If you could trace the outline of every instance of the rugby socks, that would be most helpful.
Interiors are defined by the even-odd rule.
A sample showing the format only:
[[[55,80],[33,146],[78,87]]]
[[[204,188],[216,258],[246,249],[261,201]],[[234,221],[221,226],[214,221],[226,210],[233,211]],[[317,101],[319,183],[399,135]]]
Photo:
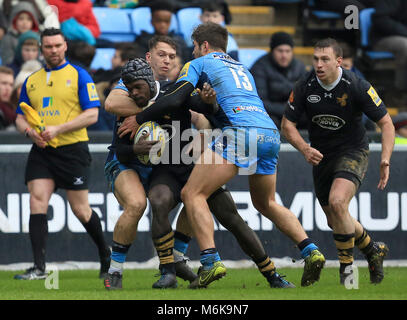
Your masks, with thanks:
[[[362,252],[365,256],[369,256],[373,251],[374,245],[373,246],[374,243],[370,237],[367,233],[365,229],[363,229],[363,231],[362,235],[358,238],[355,239],[355,244]]]
[[[82,223],[87,232],[90,236],[97,246],[99,251],[99,255],[101,259],[104,258],[108,257],[110,254],[110,250],[107,245],[105,241],[101,225],[101,222],[99,217],[97,213],[93,210],[92,211],[91,217],[88,222],[84,223]]]
[[[208,270],[212,268],[215,262],[219,261],[221,260],[216,248],[210,248],[202,251],[201,250],[200,257],[200,261],[203,266],[204,271],[205,270]]]
[[[171,231],[157,238],[153,239],[154,246],[155,246],[160,263],[160,270],[163,269],[167,272],[175,273],[174,257],[173,253],[174,245],[174,233],[171,229]]]
[[[265,278],[269,281],[271,281],[271,277],[275,272],[276,269],[274,264],[271,259],[267,256],[264,257],[258,260],[253,260],[256,264],[259,270]]]
[[[34,265],[39,269],[44,272],[45,270],[45,257],[46,243],[48,236],[48,223],[46,214],[30,214],[29,225],[29,232],[32,248],[34,259]]]
[[[355,240],[355,234],[353,233],[351,234],[333,234],[334,239],[336,247],[337,247],[339,262],[340,262],[340,273],[344,273],[346,267],[353,264],[353,252]]]
[[[192,238],[178,231],[174,231],[174,251],[173,249],[174,256],[174,263],[185,260],[183,258],[187,251],[189,244]]]
[[[131,245],[131,244],[127,245],[121,244],[114,241],[113,242],[111,257],[111,261],[110,266],[108,273],[113,274],[111,273],[118,272],[122,275],[123,269],[123,265],[126,259],[127,254]]]
[[[309,256],[312,251],[314,250],[318,250],[318,247],[314,244],[310,238],[306,238],[297,245],[297,246],[301,252],[301,257],[304,259]]]

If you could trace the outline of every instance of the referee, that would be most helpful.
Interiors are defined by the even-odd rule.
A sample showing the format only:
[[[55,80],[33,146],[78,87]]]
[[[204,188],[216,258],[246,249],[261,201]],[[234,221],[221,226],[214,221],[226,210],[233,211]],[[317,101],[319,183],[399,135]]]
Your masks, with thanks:
[[[380,180],[377,187],[381,190],[385,189],[389,176],[390,159],[393,150],[395,133],[393,124],[384,104],[370,83],[358,77],[352,72],[341,68],[342,56],[342,49],[334,39],[328,38],[319,41],[315,46],[313,61],[314,70],[297,82],[291,95],[282,120],[282,132],[290,143],[303,154],[308,163],[313,164],[313,177],[316,196],[327,217],[328,224],[333,231],[334,242],[337,248],[340,265],[340,283],[345,284],[352,280],[353,249],[356,245],[365,256],[369,266],[371,283],[380,283],[383,278],[383,259],[389,250],[383,242],[374,242],[360,223],[351,217],[349,210],[349,204],[362,182],[368,167],[369,144],[362,121],[362,114],[365,114],[380,127],[382,134],[382,149],[380,167]],[[310,145],[306,143],[295,127],[303,113],[307,116]]]
[[[99,217],[91,208],[88,201],[88,182],[91,157],[88,148],[88,137],[86,127],[97,121],[100,104],[93,80],[85,70],[68,62],[65,58],[67,44],[63,35],[59,29],[50,28],[44,30],[41,36],[41,47],[46,66],[29,76],[23,84],[19,103],[24,102],[31,106],[44,119],[45,129],[39,134],[30,127],[20,107],[17,108],[17,116],[16,123],[17,129],[31,139],[33,143],[26,166],[25,179],[30,195],[30,210],[29,231],[34,259],[34,266],[26,270],[24,274],[16,275],[15,279],[33,280],[46,278],[45,265],[45,251],[48,232],[47,211],[51,195],[58,188],[65,189],[68,200],[73,212],[83,225],[97,246],[101,263],[100,276],[104,277],[108,269],[110,261],[110,251],[105,242]],[[48,142],[52,140],[57,143],[56,147],[51,147]]]

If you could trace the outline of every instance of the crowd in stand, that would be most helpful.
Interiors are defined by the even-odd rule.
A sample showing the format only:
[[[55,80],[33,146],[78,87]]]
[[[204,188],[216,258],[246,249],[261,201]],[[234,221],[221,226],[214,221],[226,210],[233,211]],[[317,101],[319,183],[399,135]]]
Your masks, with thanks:
[[[184,63],[192,59],[192,48],[187,44],[182,36],[170,30],[171,17],[179,10],[190,6],[202,8],[201,22],[211,21],[224,25],[231,24],[231,15],[227,2],[223,0],[138,0],[93,0],[0,0],[0,130],[14,130],[15,112],[18,101],[20,88],[27,76],[41,68],[40,32],[49,27],[61,28],[68,42],[67,58],[70,62],[79,65],[91,74],[95,82],[102,105],[98,122],[88,130],[111,130],[113,125],[112,115],[103,110],[104,99],[120,77],[121,68],[130,58],[143,57],[148,50],[148,42],[154,34],[170,35],[178,43],[177,64],[173,69],[171,78],[175,80]],[[394,94],[400,106],[407,106],[407,19],[404,13],[407,12],[407,2],[400,0],[348,0],[334,1],[316,0],[315,4],[319,8],[343,13],[346,6],[351,4],[357,6],[359,10],[371,7],[376,8],[376,13],[373,17],[373,49],[391,51],[395,57],[395,71]],[[294,41],[290,35],[282,32],[273,35],[270,40],[270,49],[268,54],[258,59],[251,69],[259,93],[271,118],[279,127],[284,106],[295,83],[306,71],[306,66],[293,55]],[[132,42],[112,42],[100,41],[101,30],[92,8],[103,6],[118,8],[134,8],[142,6],[149,6],[152,12],[151,21],[154,33],[143,32]],[[92,70],[91,65],[98,47],[114,47],[115,53],[111,62],[111,69]],[[343,47],[344,51],[344,68],[349,69],[364,77],[354,64],[354,48],[345,43]],[[229,35],[228,52],[231,57],[238,61],[238,46],[232,35]],[[253,4],[273,5],[272,0],[253,1]],[[366,118],[366,128],[371,131],[376,129]]]

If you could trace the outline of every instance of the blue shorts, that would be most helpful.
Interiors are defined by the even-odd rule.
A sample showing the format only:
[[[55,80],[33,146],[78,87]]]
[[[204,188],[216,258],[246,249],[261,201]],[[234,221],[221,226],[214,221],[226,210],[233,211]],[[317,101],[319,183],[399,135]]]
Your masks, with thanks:
[[[114,187],[115,181],[118,175],[123,171],[128,170],[132,170],[136,171],[145,190],[147,193],[149,181],[149,177],[152,171],[152,168],[137,164],[125,165],[121,163],[116,159],[114,159],[106,162],[104,169],[104,173],[108,183],[110,189],[114,194]]]
[[[278,160],[278,155],[280,148],[280,135],[277,129],[273,129],[250,127],[224,127],[221,133],[210,145],[211,149],[215,152],[219,154],[225,159],[234,164],[241,169],[238,174],[244,174],[248,175],[255,174],[261,174],[270,175],[275,173]]]

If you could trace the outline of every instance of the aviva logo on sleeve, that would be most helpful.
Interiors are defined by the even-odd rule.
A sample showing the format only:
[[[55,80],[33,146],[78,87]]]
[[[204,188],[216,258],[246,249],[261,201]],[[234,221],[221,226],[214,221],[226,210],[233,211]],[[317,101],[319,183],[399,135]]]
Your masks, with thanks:
[[[99,98],[97,92],[96,87],[94,83],[87,83],[87,89],[90,102],[91,101],[95,101],[99,100]]]

